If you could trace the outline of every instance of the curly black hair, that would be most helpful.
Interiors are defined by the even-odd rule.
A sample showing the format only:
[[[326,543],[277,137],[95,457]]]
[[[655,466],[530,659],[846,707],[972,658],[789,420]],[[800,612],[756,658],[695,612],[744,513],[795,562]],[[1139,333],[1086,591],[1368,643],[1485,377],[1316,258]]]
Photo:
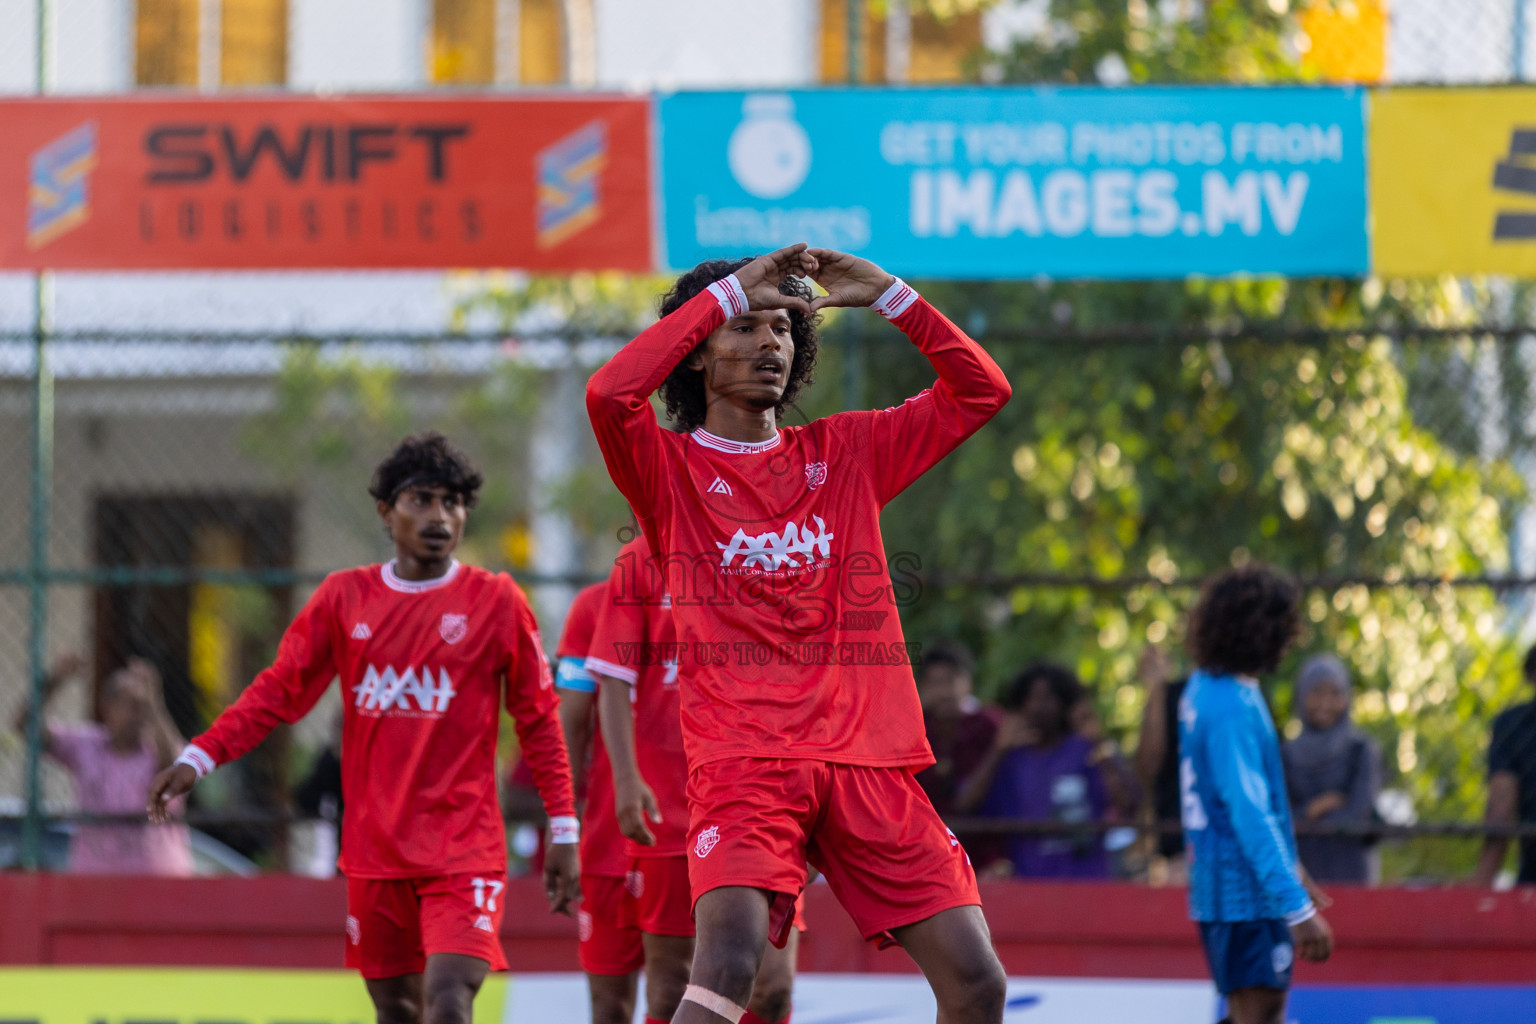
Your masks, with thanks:
[[[702,372],[687,367],[684,361],[672,370],[659,389],[665,404],[667,416],[686,432],[703,426],[707,409]],[[781,418],[785,407],[796,399],[804,387],[813,383],[813,373],[818,354],[817,328],[821,321],[819,314],[808,315],[797,310],[788,310],[791,322],[791,335],[795,348],[785,389],[774,410],[776,418]],[[717,259],[704,261],[678,278],[671,289],[660,299],[659,312],[663,317],[673,312],[713,284],[751,263],[757,257],[746,257],[734,260]],[[814,295],[808,284],[794,278],[786,278],[779,288],[782,294],[799,296],[809,301]]]
[[[1186,644],[1197,665],[1204,670],[1230,674],[1256,675],[1273,672],[1300,629],[1299,588],[1291,578],[1265,565],[1252,565],[1225,571],[1206,585],[1192,614]]]
[[[1060,705],[1061,720],[1058,724],[1061,731],[1069,731],[1071,709],[1086,695],[1086,691],[1074,672],[1060,664],[1048,661],[1037,661],[1028,665],[1009,682],[1002,694],[999,703],[1006,711],[1017,712],[1022,710],[1035,683],[1043,680],[1049,687]]]
[[[411,486],[439,486],[459,495],[466,508],[475,506],[478,491],[483,483],[483,476],[464,453],[453,446],[445,436],[435,431],[428,431],[402,440],[393,452],[376,467],[368,492],[377,500],[392,504],[401,492]]]

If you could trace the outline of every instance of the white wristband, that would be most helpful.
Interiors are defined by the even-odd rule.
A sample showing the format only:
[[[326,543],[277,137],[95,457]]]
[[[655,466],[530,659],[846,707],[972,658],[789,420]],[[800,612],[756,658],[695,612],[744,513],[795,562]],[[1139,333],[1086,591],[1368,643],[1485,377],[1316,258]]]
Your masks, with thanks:
[[[579,843],[580,827],[578,818],[570,816],[557,816],[549,819],[549,840],[552,845],[567,845]]]
[[[745,314],[749,309],[748,300],[735,274],[732,274],[711,284],[707,289],[716,299],[727,320]]]
[[[193,768],[198,778],[201,779],[213,771],[217,766],[211,756],[194,744],[188,744],[177,758],[174,764],[184,764]]]
[[[917,301],[918,294],[900,278],[895,278],[892,285],[869,307],[889,319],[894,319],[902,314]]]
[[[1315,904],[1309,901],[1306,907],[1301,910],[1289,915],[1285,916],[1285,923],[1290,927],[1294,927],[1316,916],[1318,912]]]

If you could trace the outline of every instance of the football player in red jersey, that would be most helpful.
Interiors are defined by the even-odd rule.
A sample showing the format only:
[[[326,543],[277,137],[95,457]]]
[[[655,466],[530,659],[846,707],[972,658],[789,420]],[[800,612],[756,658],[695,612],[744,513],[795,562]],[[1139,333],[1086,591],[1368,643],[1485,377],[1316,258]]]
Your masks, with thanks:
[[[165,821],[168,801],[189,791],[199,778],[249,751],[279,723],[294,723],[310,710],[338,676],[343,690],[342,777],[346,799],[341,864],[348,886],[346,963],[362,972],[380,1024],[469,1024],[473,999],[489,970],[507,968],[499,939],[506,871],[505,831],[497,800],[495,762],[500,707],[510,712],[551,823],[543,880],[551,910],[564,913],[579,895],[578,831],[570,772],[551,675],[529,601],[510,577],[460,564],[453,556],[482,479],[466,458],[437,433],[407,438],[377,467],[370,490],[397,552],[393,561],[328,575],[285,632],[276,659],[150,786],[150,819]]]
[[[783,944],[808,862],[818,868],[868,939],[902,944],[930,980],[945,1024],[997,1024],[1002,1018],[1007,983],[990,941],[970,863],[912,776],[932,763],[879,529],[881,508],[988,420],[1010,398],[1009,384],[986,352],[903,283],[865,259],[799,244],[751,260],[708,262],[681,277],[662,304],[663,316],[592,376],[587,405],[606,463],[666,571],[678,641],[698,657],[682,677],[681,718],[690,769],[688,855],[698,939],[690,982],[675,1022],[741,1021],[766,941]],[[891,410],[843,412],[800,427],[780,428],[779,416],[809,377],[816,355],[815,313],[822,308],[872,306],[910,337],[938,373],[934,385]],[[685,434],[661,429],[648,401],[658,388]],[[828,293],[815,299],[799,277],[811,277]]]
[[[560,695],[560,716],[579,791],[584,792],[583,827],[580,845],[582,868],[582,897],[578,912],[578,961],[587,976],[592,1024],[630,1024],[633,1018],[639,969],[646,960],[633,896],[626,887],[627,856],[614,811],[614,789],[608,754],[598,722],[597,681],[586,664],[592,644],[594,628],[611,597],[607,581],[584,588],[573,601],[557,651],[556,685]]]
[[[621,548],[608,581],[610,596],[597,614],[585,667],[596,679],[602,732],[611,764],[614,811],[626,840],[628,891],[643,940],[646,981],[646,1024],[662,1024],[674,1018],[687,984],[694,951],[695,935],[686,848],[688,817],[686,796],[687,764],[680,722],[678,680],[683,653],[676,642],[669,593],[644,538],[636,537]],[[790,1017],[798,936],[792,929],[784,948],[773,948],[764,955],[743,1020],[747,1024],[780,1024]]]

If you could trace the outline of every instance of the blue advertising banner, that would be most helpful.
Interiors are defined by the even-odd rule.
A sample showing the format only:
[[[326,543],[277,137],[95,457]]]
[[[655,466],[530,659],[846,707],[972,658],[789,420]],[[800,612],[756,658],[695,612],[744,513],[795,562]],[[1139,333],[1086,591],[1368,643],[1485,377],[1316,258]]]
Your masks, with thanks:
[[[1536,988],[1525,986],[1468,985],[1453,986],[1306,986],[1293,988],[1286,1017],[1297,1024],[1488,1024],[1501,1021],[1536,1020]]]
[[[995,87],[954,89],[876,89],[671,94],[659,100],[666,264],[683,268],[710,257],[735,257],[803,240],[863,255],[902,275],[960,279],[1011,279],[1035,277],[1175,278],[1193,274],[1356,275],[1366,273],[1368,255],[1363,91],[1350,88],[1134,88]]]

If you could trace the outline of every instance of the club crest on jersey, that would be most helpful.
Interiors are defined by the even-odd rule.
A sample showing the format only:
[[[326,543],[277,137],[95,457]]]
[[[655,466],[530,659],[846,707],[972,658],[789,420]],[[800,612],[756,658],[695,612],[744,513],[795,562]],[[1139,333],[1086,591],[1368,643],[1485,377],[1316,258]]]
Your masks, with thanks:
[[[467,615],[460,614],[444,613],[440,625],[440,634],[443,640],[450,645],[458,643],[467,634]]]
[[[697,857],[702,858],[707,857],[719,842],[719,826],[709,826],[699,833],[696,840],[694,852]]]
[[[752,537],[739,528],[728,543],[715,542],[722,553],[722,568],[732,568],[740,556],[742,569],[756,568],[774,572],[786,567],[799,568],[812,564],[819,558],[830,558],[830,543],[834,538],[821,517],[813,515],[814,528],[788,521],[781,531],[770,530]]]
[[[825,461],[809,463],[805,466],[806,481],[808,489],[815,489],[824,483],[827,478],[827,465]]]
[[[445,669],[434,673],[432,669],[407,667],[402,673],[389,666],[381,671],[369,664],[361,682],[352,689],[356,696],[355,706],[362,712],[379,714],[395,712],[418,717],[446,712],[451,700],[457,694]]]

